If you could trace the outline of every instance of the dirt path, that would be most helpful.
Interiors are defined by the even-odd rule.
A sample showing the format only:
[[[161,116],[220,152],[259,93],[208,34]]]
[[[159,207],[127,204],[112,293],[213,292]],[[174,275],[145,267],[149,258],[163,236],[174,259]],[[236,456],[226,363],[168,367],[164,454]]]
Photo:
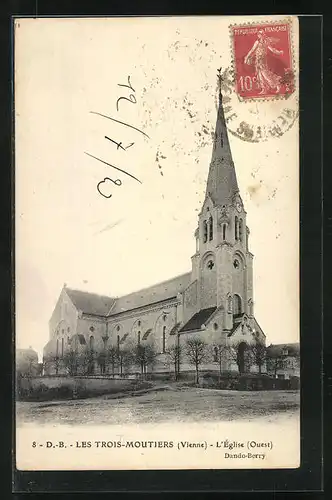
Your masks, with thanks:
[[[18,402],[16,406],[17,410],[17,426],[29,423],[67,425],[92,424],[96,425],[113,424],[126,424],[153,423],[169,421],[189,422],[210,421],[230,421],[243,419],[250,420],[260,418],[273,421],[281,416],[285,418],[291,418],[299,414],[299,393],[292,391],[261,391],[257,392],[221,391],[208,389],[184,388],[176,388],[164,385],[154,389],[141,391],[133,397],[126,394],[116,398],[107,396],[82,400],[59,401],[34,403],[30,402]]]

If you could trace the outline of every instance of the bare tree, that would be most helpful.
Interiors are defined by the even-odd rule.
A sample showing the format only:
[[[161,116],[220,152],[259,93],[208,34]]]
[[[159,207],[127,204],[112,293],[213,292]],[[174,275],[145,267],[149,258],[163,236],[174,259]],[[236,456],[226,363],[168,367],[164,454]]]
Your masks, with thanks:
[[[196,374],[195,379],[196,384],[200,383],[199,382],[199,369],[200,365],[204,362],[207,356],[207,344],[202,340],[198,338],[195,338],[187,340],[186,345],[186,352],[190,361],[195,367]]]
[[[285,357],[284,355],[280,353],[272,357],[268,357],[267,360],[268,366],[268,370],[273,372],[273,375],[276,379],[278,369],[283,369],[285,366]]]
[[[28,365],[28,369],[27,367],[28,373],[29,378],[35,374],[36,374],[36,369],[35,362],[36,364],[35,356],[32,355],[28,353],[26,357],[26,358]]]
[[[60,363],[60,359],[58,355],[56,354],[49,354],[45,356],[44,357],[44,366],[51,365],[51,366],[53,365],[55,370],[55,374],[58,375]]]
[[[107,352],[104,350],[97,354],[97,358],[96,358],[100,371],[101,374],[105,374],[107,361]]]
[[[115,367],[117,363],[118,359],[118,351],[117,347],[113,346],[110,346],[107,351],[107,358],[106,362],[108,367],[110,365],[113,378],[114,378],[115,372]]]
[[[77,374],[77,367],[78,363],[77,354],[74,350],[70,349],[71,350],[66,351],[63,358],[63,362],[68,374],[72,376]]]
[[[173,365],[174,369],[175,380],[177,381],[179,376],[181,359],[182,359],[182,346],[179,344],[175,344],[177,345],[171,346],[166,352],[169,363]]]
[[[220,383],[222,375],[223,369],[223,362],[227,361],[229,356],[229,347],[224,344],[219,344],[214,346],[213,351],[213,358],[214,362],[218,364],[219,370],[219,383]]]
[[[135,348],[133,353],[136,364],[140,367],[141,373],[142,378],[146,378],[147,374],[147,370],[149,366],[151,367],[154,365],[157,354],[157,352],[154,346],[150,344],[138,344]]]
[[[134,354],[130,348],[121,348],[117,351],[118,367],[119,365],[120,376],[123,377],[124,373],[129,366],[133,363],[134,355]]]
[[[94,368],[95,354],[93,350],[88,347],[78,355],[78,366],[83,374],[86,375],[90,375],[94,373]]]
[[[88,348],[86,356],[87,356],[87,373],[90,374],[94,374],[95,366],[94,362],[95,360],[95,353],[92,349]]]
[[[258,367],[259,374],[261,374],[262,370],[262,368],[264,365],[266,361],[266,346],[260,342],[256,341],[256,343],[250,346],[252,353],[253,357],[253,361]]]

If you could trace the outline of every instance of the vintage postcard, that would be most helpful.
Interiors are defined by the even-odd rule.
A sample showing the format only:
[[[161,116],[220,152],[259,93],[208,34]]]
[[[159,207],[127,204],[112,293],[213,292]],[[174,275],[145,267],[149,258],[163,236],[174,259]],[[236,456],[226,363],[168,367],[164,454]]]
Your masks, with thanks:
[[[300,464],[299,225],[299,46],[298,19],[294,16],[194,17],[15,19],[14,26],[16,269],[16,465],[19,470],[210,469],[298,468]]]

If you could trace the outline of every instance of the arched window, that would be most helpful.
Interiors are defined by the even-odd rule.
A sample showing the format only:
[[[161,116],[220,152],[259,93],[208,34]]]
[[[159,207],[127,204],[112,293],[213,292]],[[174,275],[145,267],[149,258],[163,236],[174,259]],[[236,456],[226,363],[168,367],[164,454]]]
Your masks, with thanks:
[[[57,339],[56,344],[56,357],[58,357],[59,353],[59,339]]]
[[[64,338],[62,338],[61,341],[61,355],[63,358],[64,352]]]
[[[239,217],[235,216],[235,227],[234,225],[235,233],[235,239],[237,242],[238,238],[238,218]]]
[[[243,221],[241,218],[239,221],[239,238],[242,243],[243,240]]]
[[[209,240],[211,241],[213,238],[213,219],[211,215],[209,218]]]
[[[207,223],[204,219],[203,224],[203,241],[204,243],[207,242],[208,236],[208,228]]]
[[[163,328],[162,347],[162,352],[165,353],[166,349],[166,326],[164,326]]]
[[[241,298],[238,294],[234,294],[233,307],[233,314],[236,315],[241,313],[242,311],[242,303]]]
[[[222,229],[222,238],[224,242],[226,238],[226,224],[223,224]]]
[[[91,334],[89,341],[89,345],[91,351],[92,350],[94,349],[94,338]]]
[[[214,347],[214,362],[218,362],[218,348],[216,347]]]
[[[137,342],[139,346],[141,342],[141,333],[139,330],[137,336]]]
[[[120,335],[117,335],[117,351],[119,354],[120,348]]]

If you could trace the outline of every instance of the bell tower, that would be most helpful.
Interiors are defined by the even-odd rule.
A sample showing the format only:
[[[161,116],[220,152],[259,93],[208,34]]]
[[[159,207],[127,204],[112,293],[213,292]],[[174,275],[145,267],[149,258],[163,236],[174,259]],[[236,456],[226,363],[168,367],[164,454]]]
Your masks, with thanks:
[[[195,233],[196,239],[196,253],[193,257],[193,278],[198,280],[198,305],[200,310],[215,306],[224,310],[224,330],[230,330],[233,325],[233,318],[243,313],[253,316],[253,300],[252,263],[253,255],[249,252],[248,245],[249,229],[246,224],[246,212],[239,191],[236,174],[231,152],[223,108],[221,68],[218,72],[218,88],[219,100],[213,147],[207,182],[205,198],[199,217],[198,228]]]

